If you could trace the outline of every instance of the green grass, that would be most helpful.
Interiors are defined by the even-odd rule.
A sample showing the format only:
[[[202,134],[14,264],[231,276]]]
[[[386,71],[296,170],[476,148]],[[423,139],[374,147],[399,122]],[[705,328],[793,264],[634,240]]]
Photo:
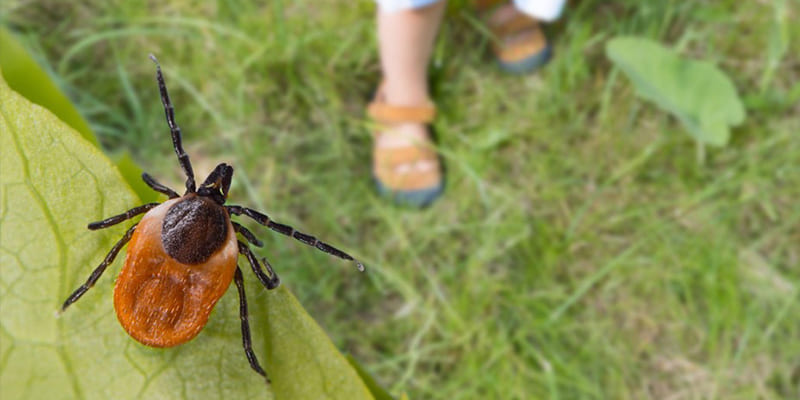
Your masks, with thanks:
[[[486,38],[476,29],[471,8],[451,3],[430,73],[441,114],[436,123],[448,176],[447,194],[426,211],[397,209],[374,195],[369,178],[370,137],[362,109],[380,77],[374,37],[374,6],[370,3],[315,2],[179,1],[142,5],[119,1],[68,3],[39,0],[3,5],[3,17],[58,80],[92,124],[109,152],[128,148],[146,171],[177,188],[181,184],[147,54],[155,53],[163,65],[185,141],[199,175],[206,175],[217,162],[231,162],[236,168],[231,202],[252,206],[354,253],[369,265],[367,275],[300,244],[255,228],[267,243],[264,254],[341,349],[352,353],[394,393],[407,392],[412,399],[712,399],[787,399],[800,397],[800,102],[800,36],[798,8],[787,7],[782,21],[771,2],[703,2],[573,1],[561,21],[548,29],[557,55],[539,75],[506,77],[493,66]],[[619,34],[643,35],[682,49],[683,54],[712,61],[731,75],[747,105],[748,118],[727,148],[708,149],[705,165],[697,163],[694,144],[677,121],[636,98],[628,81],[610,66],[603,52],[605,40]],[[256,322],[261,311],[256,294],[251,305]],[[257,281],[249,279],[249,292],[257,294]]]

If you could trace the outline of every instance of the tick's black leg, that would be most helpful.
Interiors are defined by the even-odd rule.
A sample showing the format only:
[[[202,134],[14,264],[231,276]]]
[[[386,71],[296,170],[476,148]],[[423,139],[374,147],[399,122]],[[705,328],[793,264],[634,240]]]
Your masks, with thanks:
[[[244,349],[251,368],[264,377],[269,381],[264,370],[260,365],[252,348],[252,344],[248,318],[248,311],[242,272],[237,264],[237,266],[234,277],[234,281],[237,287],[240,300],[240,315],[242,335],[242,340]]]
[[[122,214],[110,217],[101,221],[89,223],[87,228],[91,230],[96,230],[109,227],[117,224],[138,215],[146,212],[160,205],[160,203],[148,203],[131,209]]]
[[[257,211],[245,207],[234,205],[225,206],[229,213],[235,215],[245,215],[253,219],[259,223],[277,232],[294,238],[304,243],[324,252],[346,260],[351,260],[355,262],[358,270],[363,272],[365,268],[363,264],[348,254],[319,240],[313,236],[299,232],[290,226],[278,223],[272,220],[266,215]]]
[[[182,146],[181,130],[175,121],[174,114],[174,109],[171,103],[168,93],[161,70],[160,65],[155,57],[151,53],[150,58],[156,65],[157,69],[157,78],[162,104],[164,108],[167,121],[171,132],[174,149],[184,172],[187,177],[186,184],[186,189],[187,193],[192,193],[196,191],[194,175],[188,154],[186,154]]]
[[[246,256],[254,272],[263,285],[269,290],[277,288],[280,284],[280,279],[265,258],[262,259],[263,264],[269,275],[265,274],[258,260],[249,248],[244,242],[238,241],[239,253]]]
[[[112,263],[122,247],[130,240],[136,228],[137,224],[134,224],[116,244],[112,248],[106,256],[102,263],[95,269],[85,283],[73,292],[66,300],[63,304],[61,310],[62,312],[70,305],[76,301],[87,291],[92,287],[101,276],[107,267]]]
[[[153,177],[146,173],[142,173],[142,178],[145,183],[151,188],[156,191],[166,195],[171,199],[175,198],[180,197],[176,192],[162,184],[156,181]]]
[[[263,243],[257,238],[255,236],[253,233],[243,226],[235,222],[231,221],[235,231],[239,233],[250,243],[258,247],[263,247]]]

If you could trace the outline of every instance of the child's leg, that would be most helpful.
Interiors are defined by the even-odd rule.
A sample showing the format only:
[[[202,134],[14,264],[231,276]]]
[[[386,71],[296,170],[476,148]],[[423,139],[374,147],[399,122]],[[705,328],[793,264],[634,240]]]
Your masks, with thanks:
[[[397,1],[387,0],[378,0],[377,30],[383,80],[380,96],[380,103],[396,110],[423,107],[434,108],[430,99],[427,78],[427,70],[435,40],[445,6],[445,1],[425,0],[404,0],[401,9],[394,10]],[[402,156],[413,150],[431,148],[427,124],[411,118],[400,122],[384,123],[375,139],[375,155],[373,167],[380,191],[391,194],[400,202],[415,205],[426,205],[441,192],[442,183],[440,163],[433,153],[418,158]],[[408,158],[408,161],[391,161],[399,158]],[[412,8],[407,7],[422,4],[422,8]]]
[[[445,2],[440,1],[421,8],[401,10],[388,12],[379,7],[377,19],[380,56],[384,82],[384,88],[387,103],[397,105],[418,105],[428,101],[427,69],[436,36],[443,13]]]

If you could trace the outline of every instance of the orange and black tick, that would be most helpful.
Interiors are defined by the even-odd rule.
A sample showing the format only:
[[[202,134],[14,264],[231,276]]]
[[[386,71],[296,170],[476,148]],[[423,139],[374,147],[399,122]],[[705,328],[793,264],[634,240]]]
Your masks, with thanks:
[[[176,154],[187,179],[183,197],[145,173],[141,174],[144,182],[154,190],[170,197],[163,203],[151,203],[136,207],[124,213],[87,225],[90,230],[106,228],[145,213],[141,220],[128,229],[86,281],[66,299],[62,306],[62,312],[95,284],[126,243],[130,242],[125,261],[114,288],[114,305],[119,322],[132,337],[143,344],[154,347],[172,347],[193,339],[205,325],[212,309],[233,281],[238,289],[241,325],[245,354],[253,370],[266,377],[252,349],[242,272],[237,264],[238,254],[244,255],[256,276],[268,290],[279,286],[280,280],[266,259],[258,260],[245,242],[237,239],[237,233],[254,246],[262,247],[262,243],[248,229],[230,220],[232,215],[244,215],[277,232],[294,238],[327,253],[346,260],[352,260],[362,272],[365,267],[350,255],[311,236],[297,231],[289,226],[275,222],[263,213],[237,205],[225,205],[234,169],[225,163],[219,164],[197,189],[189,157],[183,150],[180,129],[175,121],[174,112],[158,61],[151,55],[156,65],[156,78]]]

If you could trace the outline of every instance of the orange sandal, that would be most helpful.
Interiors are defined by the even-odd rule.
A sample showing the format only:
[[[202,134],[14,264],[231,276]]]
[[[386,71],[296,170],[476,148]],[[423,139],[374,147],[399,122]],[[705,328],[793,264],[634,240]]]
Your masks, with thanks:
[[[493,48],[499,67],[507,72],[514,73],[528,73],[536,70],[548,62],[552,54],[552,49],[537,20],[519,11],[499,21],[493,21],[489,17],[487,25],[495,39]],[[497,11],[496,7],[499,1],[495,0],[483,0],[478,2],[478,10],[486,15]]]
[[[373,101],[368,105],[367,114],[380,125],[372,134],[375,138],[373,152],[373,176],[377,189],[381,194],[392,198],[396,203],[417,207],[426,207],[442,193],[444,186],[441,163],[429,137],[423,141],[400,147],[378,147],[378,136],[385,134],[385,127],[400,123],[416,123],[431,124],[434,119],[436,111],[435,106],[432,102],[419,106],[396,106],[387,104],[384,99],[382,88],[379,88]],[[425,163],[434,163],[431,168],[418,168]]]

